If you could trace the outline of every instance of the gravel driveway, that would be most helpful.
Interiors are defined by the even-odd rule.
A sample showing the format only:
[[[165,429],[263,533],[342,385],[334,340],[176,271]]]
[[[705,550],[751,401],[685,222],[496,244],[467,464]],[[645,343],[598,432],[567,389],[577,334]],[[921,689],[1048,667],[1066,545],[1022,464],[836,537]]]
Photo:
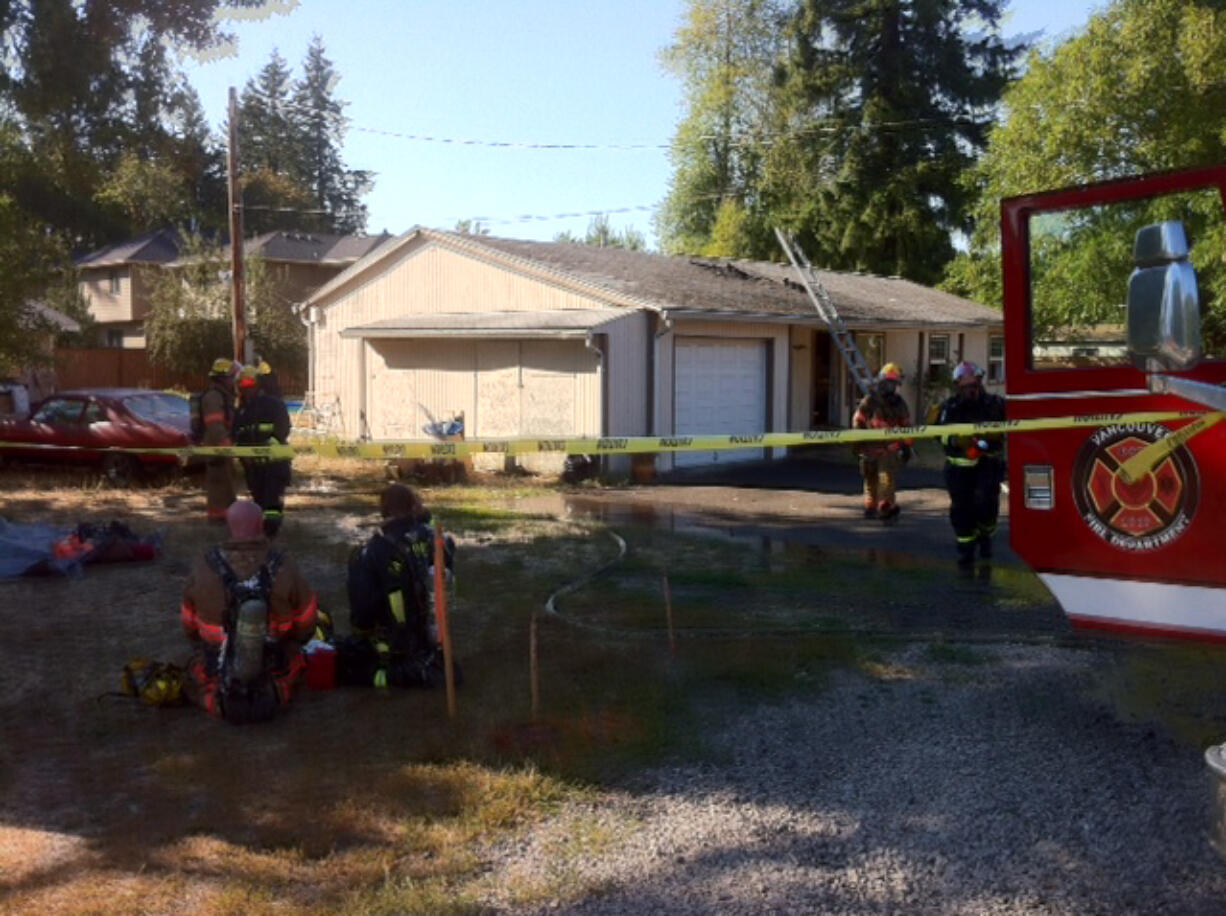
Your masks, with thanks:
[[[785,702],[709,697],[704,714],[710,752],[703,761],[653,769],[596,804],[565,809],[520,844],[487,849],[489,908],[505,912],[638,913],[1226,914],[1226,866],[1207,844],[1212,784],[1199,746],[1155,728],[1123,722],[1098,688],[1116,661],[1112,646],[1096,643],[1035,644],[1004,615],[986,624],[1003,638],[942,659],[919,641],[900,648],[876,671],[842,670],[821,690],[801,687]],[[623,507],[612,512],[570,499],[573,508],[615,523],[633,518],[658,526],[674,513],[699,514],[709,523],[780,527],[808,543],[906,549],[931,556],[950,556],[946,496],[936,489],[904,493],[909,508],[899,529],[855,526],[856,502],[849,494],[659,486],[596,497],[595,502]],[[524,888],[558,888],[546,906],[517,907]],[[1037,621],[1055,631],[1061,624],[1054,604]]]
[[[1211,786],[1199,749],[1178,744],[1146,728],[1123,725],[1087,695],[1102,657],[1096,651],[1002,644],[977,650],[991,659],[981,664],[934,662],[916,645],[893,657],[885,680],[845,671],[823,692],[776,703],[710,708],[712,763],[656,769],[599,805],[565,810],[520,846],[489,850],[491,908],[514,911],[505,889],[547,882],[571,889],[542,909],[578,913],[868,913],[1013,914],[1226,913],[1226,868],[1205,842]]]

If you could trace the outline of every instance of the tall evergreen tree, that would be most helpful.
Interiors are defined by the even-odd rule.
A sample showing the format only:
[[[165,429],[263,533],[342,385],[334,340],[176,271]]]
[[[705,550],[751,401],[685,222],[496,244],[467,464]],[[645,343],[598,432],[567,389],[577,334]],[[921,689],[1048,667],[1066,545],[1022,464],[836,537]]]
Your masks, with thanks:
[[[322,40],[317,34],[312,40],[303,63],[303,78],[295,84],[293,96],[301,144],[299,168],[302,179],[310,188],[316,209],[323,211],[324,223],[330,231],[342,233],[358,232],[364,229],[368,214],[360,197],[369,190],[372,174],[368,171],[346,169],[340,151],[347,124],[343,115],[344,104],[335,98],[333,90],[339,78],[325,52]]]
[[[340,150],[345,131],[344,104],[333,96],[337,75],[317,35],[309,48],[303,66],[303,79],[295,81],[285,60],[275,50],[267,63],[245,87],[240,100],[239,144],[246,209],[245,226],[250,233],[279,228],[345,233],[361,231],[365,227],[366,209],[360,198],[370,187],[370,172],[346,169]]]
[[[958,179],[984,145],[997,102],[1021,49],[1006,47],[997,32],[1004,0],[802,0],[790,26],[790,52],[779,73],[780,94],[788,115],[786,132],[769,150],[764,187],[774,217],[796,231],[814,263],[935,282],[954,253],[950,234],[967,229],[966,194]]]

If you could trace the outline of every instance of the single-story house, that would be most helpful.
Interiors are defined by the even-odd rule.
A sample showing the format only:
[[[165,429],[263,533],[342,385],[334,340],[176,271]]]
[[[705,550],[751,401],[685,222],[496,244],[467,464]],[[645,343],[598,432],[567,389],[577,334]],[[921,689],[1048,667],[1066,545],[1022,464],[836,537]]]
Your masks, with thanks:
[[[317,290],[299,306],[309,330],[310,392],[314,403],[339,413],[341,434],[379,439],[423,439],[427,422],[462,414],[469,438],[741,434],[848,426],[858,396],[839,353],[790,265],[657,254],[575,244],[516,240],[416,228],[378,248]],[[959,359],[971,359],[988,368],[990,388],[1004,383],[1001,313],[959,297],[897,278],[821,271],[817,273],[873,370],[890,360],[903,366],[907,400],[921,417]],[[761,458],[761,449],[660,455],[660,468]],[[554,470],[562,457],[544,454],[520,459],[530,469]]]

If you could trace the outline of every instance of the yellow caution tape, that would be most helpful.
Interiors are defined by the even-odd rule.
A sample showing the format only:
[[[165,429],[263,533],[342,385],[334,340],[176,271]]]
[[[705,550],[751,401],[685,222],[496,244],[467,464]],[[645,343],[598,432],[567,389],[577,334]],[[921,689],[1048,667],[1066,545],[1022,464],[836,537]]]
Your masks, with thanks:
[[[311,456],[369,459],[457,459],[484,454],[520,455],[547,452],[590,455],[636,454],[786,447],[942,438],[950,436],[975,436],[1146,423],[1159,423],[1222,415],[1191,411],[1115,413],[941,425],[922,425],[881,429],[840,429],[736,435],[695,435],[652,437],[474,439],[445,442],[401,441],[348,441],[326,439],[267,446],[195,446],[179,448],[114,448],[78,450],[212,457],[258,458],[280,460]],[[0,441],[0,448],[67,449],[62,446],[47,446]]]
[[[1226,417],[1224,413],[1212,413],[1203,415],[1174,433],[1150,444],[1122,463],[1119,468],[1120,475],[1125,483],[1134,483],[1147,473],[1163,459],[1196,435],[1216,424]]]

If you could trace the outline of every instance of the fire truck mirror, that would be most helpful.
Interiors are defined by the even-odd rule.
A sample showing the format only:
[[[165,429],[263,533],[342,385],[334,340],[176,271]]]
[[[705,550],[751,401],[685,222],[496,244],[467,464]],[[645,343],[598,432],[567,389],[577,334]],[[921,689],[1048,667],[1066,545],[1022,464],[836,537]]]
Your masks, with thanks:
[[[1182,224],[1178,220],[1143,226],[1137,233],[1134,248],[1134,262],[1136,266],[1129,279],[1126,312],[1128,348],[1132,364],[1146,371],[1181,370],[1193,368],[1201,359],[1202,351],[1199,302],[1196,275],[1188,259],[1189,249]]]

